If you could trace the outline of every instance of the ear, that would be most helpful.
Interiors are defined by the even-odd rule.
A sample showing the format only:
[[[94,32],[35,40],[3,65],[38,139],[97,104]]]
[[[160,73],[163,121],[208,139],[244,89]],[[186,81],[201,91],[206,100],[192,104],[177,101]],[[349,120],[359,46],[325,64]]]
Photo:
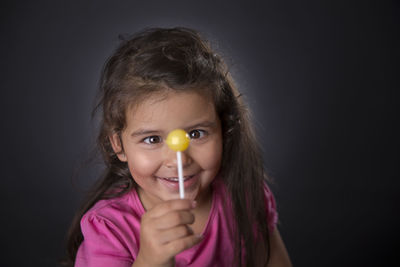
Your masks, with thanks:
[[[124,152],[122,144],[122,141],[119,134],[115,133],[110,136],[109,137],[109,138],[112,148],[119,159],[120,161],[125,162],[127,161],[127,158]]]

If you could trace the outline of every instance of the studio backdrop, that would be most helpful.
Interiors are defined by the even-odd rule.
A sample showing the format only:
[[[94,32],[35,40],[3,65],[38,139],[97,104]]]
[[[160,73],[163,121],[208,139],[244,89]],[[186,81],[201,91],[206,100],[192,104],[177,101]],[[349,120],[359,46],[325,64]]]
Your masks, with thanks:
[[[263,149],[263,158],[277,202],[279,217],[278,226],[294,266],[390,266],[391,260],[395,260],[395,249],[399,236],[397,215],[399,198],[397,113],[399,82],[399,1],[217,1],[133,1],[2,1],[0,5],[1,127],[1,208],[2,266],[55,266],[64,255],[66,233],[74,214],[90,186],[97,178],[102,169],[101,160],[86,161],[92,157],[95,142],[97,122],[91,119],[100,73],[104,63],[119,43],[119,34],[130,34],[149,27],[166,27],[183,26],[199,30],[225,59],[245,100],[251,108],[258,137]]]

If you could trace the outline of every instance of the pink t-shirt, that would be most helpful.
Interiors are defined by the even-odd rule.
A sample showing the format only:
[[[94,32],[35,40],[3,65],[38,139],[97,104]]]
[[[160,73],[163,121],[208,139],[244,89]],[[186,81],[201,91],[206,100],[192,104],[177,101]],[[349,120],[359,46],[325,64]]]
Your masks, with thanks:
[[[140,225],[141,217],[145,212],[136,190],[132,191],[118,198],[107,200],[102,200],[97,203],[82,217],[81,226],[84,240],[80,246],[77,255],[75,265],[77,267],[131,267],[139,251],[140,243]],[[224,187],[221,182],[217,181],[213,183],[213,199],[209,217],[203,232],[203,240],[195,246],[182,252],[175,257],[176,266],[232,266],[232,262],[234,258],[234,251],[233,242],[229,230],[231,226],[232,214],[225,209],[223,204],[226,197],[226,193]],[[273,230],[277,222],[277,215],[274,197],[266,185],[265,190],[266,209],[268,216],[268,224],[270,232]]]

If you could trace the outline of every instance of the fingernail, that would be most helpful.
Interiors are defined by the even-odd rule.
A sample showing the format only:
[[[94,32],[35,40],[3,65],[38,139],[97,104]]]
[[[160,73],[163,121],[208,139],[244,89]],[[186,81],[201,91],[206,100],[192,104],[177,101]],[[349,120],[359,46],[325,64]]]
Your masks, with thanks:
[[[197,201],[193,200],[195,201],[192,201],[191,205],[193,209],[194,208],[197,206]]]

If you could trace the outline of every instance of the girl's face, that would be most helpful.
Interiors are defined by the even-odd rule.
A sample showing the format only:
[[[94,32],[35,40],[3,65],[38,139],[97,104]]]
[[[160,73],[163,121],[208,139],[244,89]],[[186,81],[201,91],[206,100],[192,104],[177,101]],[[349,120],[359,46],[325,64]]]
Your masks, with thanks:
[[[132,177],[139,186],[139,194],[145,208],[149,209],[156,204],[166,200],[179,198],[179,188],[177,180],[178,175],[177,168],[176,152],[170,149],[165,142],[168,133],[175,129],[183,129],[189,134],[191,141],[188,149],[182,152],[182,159],[185,193],[185,198],[201,201],[208,195],[210,184],[217,174],[220,168],[222,153],[222,142],[221,125],[212,101],[207,97],[195,92],[177,92],[171,91],[166,94],[159,94],[153,95],[134,107],[128,110],[126,116],[126,127],[121,134],[122,144],[122,150],[119,136],[115,135],[110,138],[115,152],[123,151],[117,154],[121,161],[127,162]]]

